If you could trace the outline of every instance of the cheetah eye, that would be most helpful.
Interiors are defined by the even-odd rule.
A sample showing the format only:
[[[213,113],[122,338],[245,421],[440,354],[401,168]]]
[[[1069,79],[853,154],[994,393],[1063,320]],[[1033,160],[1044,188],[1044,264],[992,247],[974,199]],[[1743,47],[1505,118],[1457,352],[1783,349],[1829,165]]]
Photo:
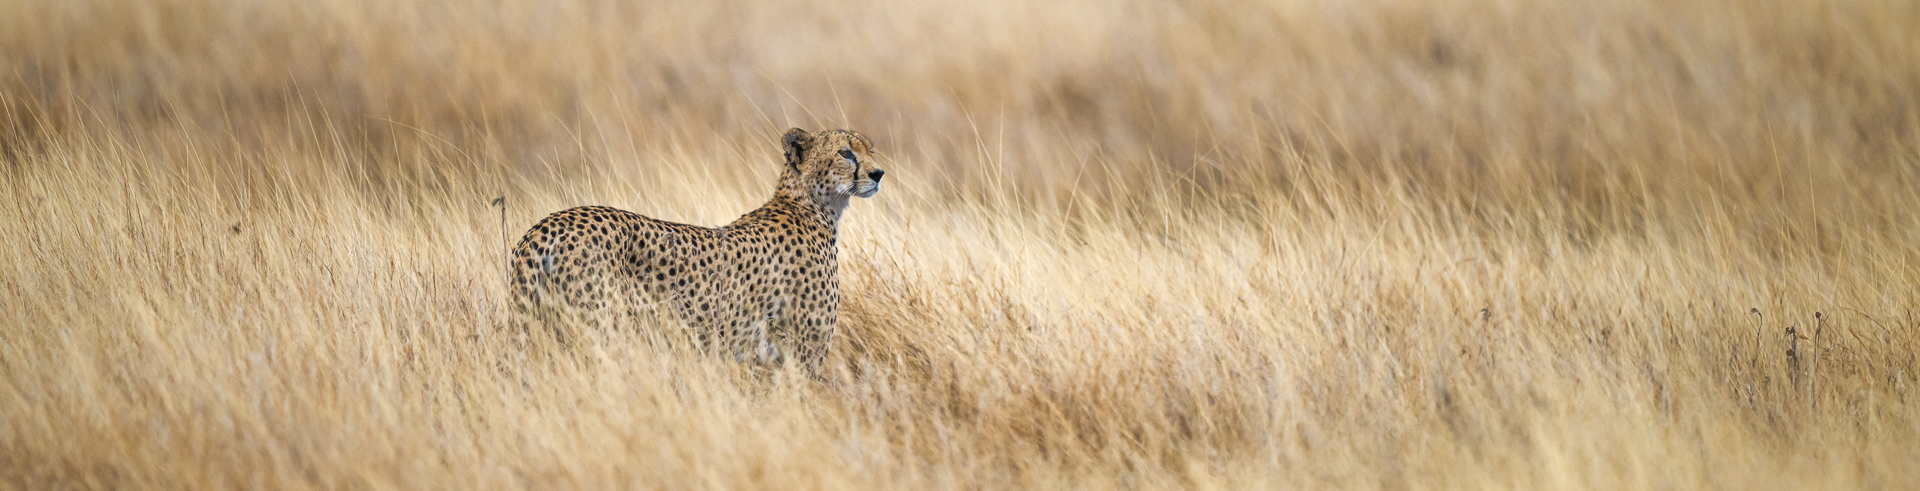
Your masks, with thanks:
[[[849,149],[844,148],[840,150],[839,155],[843,158],[852,161],[857,162],[856,155]]]

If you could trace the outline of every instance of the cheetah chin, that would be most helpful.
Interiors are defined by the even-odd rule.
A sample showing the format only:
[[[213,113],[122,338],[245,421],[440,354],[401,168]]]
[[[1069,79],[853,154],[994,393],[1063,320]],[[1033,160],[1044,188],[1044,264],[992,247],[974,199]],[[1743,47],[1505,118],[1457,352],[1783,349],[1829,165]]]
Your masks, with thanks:
[[[811,133],[795,128],[781,138],[784,155],[780,178],[769,202],[723,227],[711,228],[659,220],[614,208],[587,205],[555,213],[537,222],[514,248],[511,291],[513,312],[511,321],[521,339],[543,325],[564,346],[575,326],[596,329],[642,324],[658,307],[691,329],[703,348],[745,362],[773,365],[796,360],[818,379],[837,326],[841,292],[837,274],[837,236],[839,221],[850,196],[871,197],[878,193],[884,171],[873,164],[871,141],[855,131],[833,130]]]

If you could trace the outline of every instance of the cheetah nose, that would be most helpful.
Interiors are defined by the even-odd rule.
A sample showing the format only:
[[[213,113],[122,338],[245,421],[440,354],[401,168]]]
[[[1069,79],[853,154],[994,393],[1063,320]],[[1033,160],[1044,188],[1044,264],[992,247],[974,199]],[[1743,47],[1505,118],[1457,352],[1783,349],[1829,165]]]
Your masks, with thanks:
[[[876,182],[880,181],[885,171],[879,169],[875,169],[869,172],[869,176],[871,180]]]

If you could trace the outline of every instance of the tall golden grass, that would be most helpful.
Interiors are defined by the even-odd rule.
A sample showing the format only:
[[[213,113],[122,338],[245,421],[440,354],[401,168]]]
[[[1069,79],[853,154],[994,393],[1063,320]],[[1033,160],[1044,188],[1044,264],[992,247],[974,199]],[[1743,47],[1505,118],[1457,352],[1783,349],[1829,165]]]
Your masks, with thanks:
[[[26,489],[731,488],[1914,488],[1920,478],[1920,393],[1915,382],[1920,319],[1920,6],[1893,0],[1570,1],[796,2],[25,0],[0,6],[0,488]],[[778,134],[787,127],[860,129],[881,144],[889,185],[877,198],[855,202],[841,232],[845,309],[829,381],[747,375],[733,364],[610,332],[562,357],[531,357],[495,335],[504,323],[503,244],[547,212],[600,203],[663,218],[713,226],[759,205],[774,184]]]

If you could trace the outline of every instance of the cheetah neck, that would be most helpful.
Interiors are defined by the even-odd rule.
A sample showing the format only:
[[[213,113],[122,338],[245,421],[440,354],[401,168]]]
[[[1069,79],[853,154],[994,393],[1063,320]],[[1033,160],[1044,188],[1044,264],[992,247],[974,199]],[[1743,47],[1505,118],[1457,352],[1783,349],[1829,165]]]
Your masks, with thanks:
[[[795,210],[804,218],[837,233],[837,224],[849,201],[849,195],[830,193],[823,189],[811,189],[803,183],[797,173],[789,171],[782,179],[772,198],[762,208],[783,208]]]
[[[821,200],[804,193],[789,193],[784,191],[778,193],[760,208],[776,215],[786,215],[799,224],[807,226],[824,228],[831,234],[837,235],[837,226],[848,201],[845,196],[837,200],[829,199]]]

